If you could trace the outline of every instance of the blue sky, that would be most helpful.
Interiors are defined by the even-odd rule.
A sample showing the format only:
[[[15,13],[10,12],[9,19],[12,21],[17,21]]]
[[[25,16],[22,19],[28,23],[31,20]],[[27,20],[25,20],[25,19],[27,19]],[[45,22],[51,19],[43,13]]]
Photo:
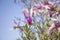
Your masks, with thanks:
[[[10,30],[13,26],[13,20],[15,16],[22,18],[23,18],[22,11],[21,13],[22,8],[21,4],[16,4],[18,5],[14,4],[14,1],[12,0],[0,0],[0,40],[16,40],[18,38],[19,34],[18,30]]]

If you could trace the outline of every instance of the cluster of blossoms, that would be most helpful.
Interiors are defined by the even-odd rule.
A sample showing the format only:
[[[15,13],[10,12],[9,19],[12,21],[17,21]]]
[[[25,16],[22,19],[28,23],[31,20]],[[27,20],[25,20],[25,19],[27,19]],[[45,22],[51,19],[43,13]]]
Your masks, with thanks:
[[[52,2],[48,0],[39,0],[42,2],[38,3],[37,2],[39,1],[35,0],[33,0],[37,3],[30,7],[32,8],[28,9],[28,8],[23,10],[23,13],[28,25],[32,26],[32,25],[36,24],[35,25],[39,24],[41,28],[40,30],[40,32],[42,28],[43,30],[43,24],[44,22],[44,26],[45,28],[48,24],[50,26],[46,28],[49,28],[46,30],[46,33],[50,36],[54,30],[58,30],[58,29],[60,25],[60,20],[59,22],[60,18],[59,20],[60,16],[59,18],[60,14],[60,0],[58,0],[54,2]],[[22,28],[19,27],[19,26],[19,24],[17,28],[20,28],[22,30],[24,29]],[[15,24],[17,24],[16,21]],[[13,27],[15,28],[17,27]]]
[[[27,9],[27,10],[24,10],[25,12],[24,12],[24,15],[28,23],[28,24],[32,24],[32,18],[30,16],[36,16],[36,15],[41,16],[41,12],[42,14],[46,15],[47,13],[50,17],[49,21],[46,22],[49,22],[53,20],[55,22],[51,23],[51,27],[48,29],[48,34],[51,34],[53,30],[53,29],[57,29],[60,26],[58,25],[59,24],[59,21],[58,21],[59,20],[58,17],[60,13],[60,6],[59,5],[60,5],[60,1],[57,1],[57,2],[46,1],[40,4],[35,4],[34,6],[32,6],[30,10]],[[29,12],[31,12],[29,13]],[[45,20],[47,20],[45,19]],[[58,4],[58,5],[57,4]],[[35,14],[35,15],[34,15]],[[44,17],[45,18],[45,17]],[[44,20],[44,19],[43,19]]]
[[[48,30],[48,34],[51,34],[52,33],[53,29],[58,29],[59,26],[58,24],[59,24],[59,21],[58,21],[59,20],[58,17],[60,13],[60,6],[56,4],[59,4],[58,0],[57,2],[45,1],[43,3],[40,4],[36,4],[35,5],[31,7],[31,9],[30,10],[27,9],[27,10],[24,10],[24,15],[28,23],[28,24],[32,24],[33,19],[30,17],[31,15],[32,17],[34,16],[35,17],[37,14],[40,18],[41,16],[43,17],[45,17],[43,18],[44,21],[44,18],[46,18],[45,16],[42,16],[42,15],[46,15],[48,17],[49,14],[50,19],[47,22],[53,21],[53,22]],[[41,14],[43,14],[41,15]],[[36,1],[36,0],[35,0]],[[35,14],[35,15],[34,14]],[[45,20],[46,20],[46,19]]]

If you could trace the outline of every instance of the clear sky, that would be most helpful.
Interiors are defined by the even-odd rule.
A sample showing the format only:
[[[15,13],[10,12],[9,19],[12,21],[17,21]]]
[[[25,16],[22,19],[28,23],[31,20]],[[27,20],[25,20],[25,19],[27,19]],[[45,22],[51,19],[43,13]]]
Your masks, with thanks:
[[[18,38],[19,34],[18,30],[11,30],[12,27],[13,29],[13,22],[14,16],[16,16],[22,18],[23,18],[23,16],[21,12],[22,7],[21,4],[16,4],[18,5],[14,4],[14,1],[12,0],[0,0],[0,40],[16,40]]]

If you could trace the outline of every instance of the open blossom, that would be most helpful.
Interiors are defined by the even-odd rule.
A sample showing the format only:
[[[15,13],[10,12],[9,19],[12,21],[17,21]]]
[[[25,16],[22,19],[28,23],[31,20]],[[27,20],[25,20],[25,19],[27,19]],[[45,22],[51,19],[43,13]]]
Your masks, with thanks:
[[[42,4],[47,5],[51,5],[49,4],[53,3],[48,0],[42,0],[42,2],[41,0]]]
[[[40,12],[38,11],[42,9],[42,5],[38,4],[36,4],[33,6],[32,7],[30,10],[30,14],[31,16],[36,13],[37,14],[39,14],[35,12]]]
[[[55,24],[54,22],[48,30],[48,35],[52,35],[50,34],[54,31],[53,30],[58,28],[58,22],[55,22]]]
[[[49,7],[48,12],[50,16],[51,18],[52,16],[52,15],[56,13],[56,10],[57,6],[55,5],[50,5],[50,9]]]
[[[46,1],[42,4],[47,5],[49,5],[49,3],[50,2]]]
[[[23,11],[25,17],[28,23],[28,24],[32,24],[32,20],[29,14],[29,11],[27,9]]]
[[[32,7],[35,9],[41,9],[42,7],[42,5],[41,4],[37,4]]]

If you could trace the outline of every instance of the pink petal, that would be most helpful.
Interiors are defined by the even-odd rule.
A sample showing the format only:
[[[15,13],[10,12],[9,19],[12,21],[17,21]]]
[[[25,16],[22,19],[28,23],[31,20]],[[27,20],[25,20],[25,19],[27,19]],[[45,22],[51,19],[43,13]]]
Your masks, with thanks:
[[[51,34],[53,31],[53,30],[58,28],[58,22],[56,22],[52,24],[48,31],[48,34],[51,35]]]

